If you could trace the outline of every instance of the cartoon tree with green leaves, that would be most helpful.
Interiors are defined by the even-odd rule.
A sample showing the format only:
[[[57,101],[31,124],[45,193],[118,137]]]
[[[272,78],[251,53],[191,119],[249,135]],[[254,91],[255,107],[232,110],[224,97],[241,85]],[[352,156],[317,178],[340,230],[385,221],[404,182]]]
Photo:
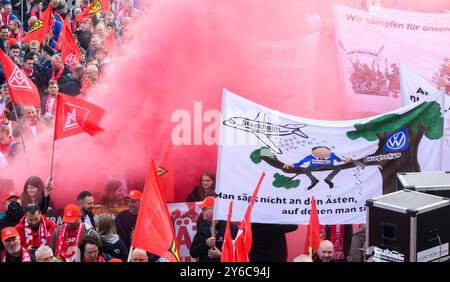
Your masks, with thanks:
[[[443,127],[444,121],[440,104],[434,101],[423,103],[417,107],[403,114],[386,114],[363,124],[359,123],[354,125],[355,130],[346,133],[348,138],[352,140],[363,138],[369,141],[378,141],[378,148],[374,153],[359,160],[353,160],[353,162],[339,165],[342,169],[352,168],[358,165],[376,165],[380,170],[383,180],[383,194],[389,193],[396,190],[396,172],[416,172],[420,171],[420,165],[418,161],[418,147],[424,135],[431,140],[436,140],[443,137]],[[252,152],[250,158],[255,164],[263,161],[287,174],[295,174],[291,177],[276,173],[273,185],[277,187],[292,188],[298,187],[299,183],[293,179],[298,175],[304,173],[304,168],[300,167],[285,167],[285,163],[279,160],[275,154],[268,148],[264,147]],[[389,152],[390,153],[402,153],[399,158],[391,160],[386,159],[378,160],[370,160],[370,157],[385,155],[384,146],[390,133],[401,131],[407,129],[408,141],[408,149]],[[310,170],[319,171],[332,170],[336,166],[323,166],[315,168],[309,168]]]

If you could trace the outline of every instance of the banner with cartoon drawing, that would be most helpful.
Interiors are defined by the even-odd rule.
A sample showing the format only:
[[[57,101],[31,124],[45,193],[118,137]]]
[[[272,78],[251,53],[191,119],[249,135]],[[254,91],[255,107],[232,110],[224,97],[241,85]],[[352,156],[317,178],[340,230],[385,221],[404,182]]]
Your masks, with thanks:
[[[215,219],[226,220],[230,200],[234,200],[233,220],[238,221],[242,220],[246,208],[262,170],[267,173],[259,192],[258,197],[252,212],[252,222],[266,223],[307,224],[309,219],[310,197],[315,196],[321,224],[353,224],[365,222],[365,200],[396,190],[396,173],[440,169],[441,163],[443,124],[443,94],[438,94],[419,102],[388,113],[364,119],[348,121],[327,121],[306,119],[278,112],[257,104],[224,90],[222,105],[222,118],[217,175],[216,190]]]
[[[348,110],[352,112],[366,111],[376,113],[381,113],[395,109],[401,106],[400,87],[398,63],[400,61],[407,64],[416,70],[418,74],[437,88],[450,86],[446,72],[450,57],[449,49],[442,46],[450,46],[450,14],[432,14],[409,12],[383,8],[373,9],[371,13],[334,4],[333,8],[337,49],[344,92],[347,98]]]
[[[172,217],[176,236],[179,249],[180,258],[182,262],[195,262],[197,259],[190,257],[190,248],[193,240],[196,233],[196,223],[197,219],[201,212],[201,209],[196,207],[196,204],[200,204],[200,202],[185,202],[181,203],[168,203],[169,212]]]

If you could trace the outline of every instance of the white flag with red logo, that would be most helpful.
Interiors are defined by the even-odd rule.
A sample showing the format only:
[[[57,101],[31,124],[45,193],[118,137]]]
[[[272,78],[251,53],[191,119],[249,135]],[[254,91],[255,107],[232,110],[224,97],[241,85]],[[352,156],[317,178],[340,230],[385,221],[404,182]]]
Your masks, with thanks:
[[[105,111],[99,107],[86,101],[63,94],[59,93],[57,97],[57,103],[55,124],[54,139],[55,140],[86,132],[92,136],[103,130],[98,126],[103,116]]]

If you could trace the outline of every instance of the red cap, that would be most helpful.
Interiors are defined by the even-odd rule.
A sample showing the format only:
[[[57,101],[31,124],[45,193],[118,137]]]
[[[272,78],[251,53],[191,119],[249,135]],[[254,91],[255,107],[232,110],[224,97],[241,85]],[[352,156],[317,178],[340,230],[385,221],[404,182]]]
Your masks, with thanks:
[[[17,236],[19,236],[19,234],[15,227],[7,227],[2,230],[1,235],[2,241],[4,241],[9,238]]]
[[[18,194],[17,194],[13,191],[5,193],[4,199],[4,203],[5,202],[11,198],[11,197],[15,197],[20,198]]]
[[[62,221],[68,223],[75,223],[78,218],[80,215],[80,210],[78,206],[74,204],[70,204],[65,207]]]
[[[206,208],[213,207],[215,202],[215,200],[214,196],[209,196],[205,198],[204,198],[203,202],[200,204],[196,206],[203,209],[204,208]]]
[[[6,40],[6,43],[9,45],[7,46],[11,46],[18,43],[18,40],[14,38],[8,38],[10,39]]]
[[[132,199],[133,200],[140,200],[140,199],[142,195],[142,193],[140,191],[136,190],[132,190],[129,192],[127,197]]]
[[[108,261],[109,262],[122,262],[124,261],[118,258],[113,258]]]

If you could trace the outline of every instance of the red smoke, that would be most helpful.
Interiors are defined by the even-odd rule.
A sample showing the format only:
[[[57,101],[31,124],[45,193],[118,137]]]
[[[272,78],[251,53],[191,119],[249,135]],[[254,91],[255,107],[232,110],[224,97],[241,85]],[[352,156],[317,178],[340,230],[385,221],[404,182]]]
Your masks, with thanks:
[[[74,202],[78,192],[85,189],[102,194],[108,178],[123,176],[139,176],[143,179],[151,159],[159,157],[164,146],[168,141],[174,127],[180,128],[180,117],[190,117],[190,135],[186,128],[184,137],[188,144],[174,146],[175,182],[175,201],[184,201],[185,197],[198,182],[201,172],[216,170],[217,146],[206,144],[202,136],[212,130],[213,118],[202,114],[209,110],[220,110],[222,89],[226,88],[242,96],[268,107],[299,116],[321,119],[345,119],[343,100],[340,91],[335,44],[329,1],[268,0],[224,1],[210,1],[206,0],[188,1],[177,0],[165,1],[151,1],[147,15],[133,27],[133,41],[128,43],[115,58],[114,66],[105,80],[105,87],[98,93],[93,102],[104,108],[107,112],[101,125],[106,131],[94,138],[84,134],[56,141],[55,149],[55,200],[58,206]],[[33,175],[40,175],[45,181],[50,169],[51,131],[47,137],[27,147]],[[17,191],[21,190],[25,179],[30,175],[25,162],[17,161],[12,169],[2,170],[2,177],[14,179]],[[410,5],[419,10],[425,5],[404,1],[381,2],[386,7],[405,8]],[[445,1],[435,1],[425,10],[435,12],[445,10]],[[308,23],[306,13],[321,15],[322,26],[320,34],[314,34],[317,17],[312,16]],[[353,5],[357,1],[343,0],[334,2]],[[194,114],[194,102],[202,102],[196,105],[198,114]]]

